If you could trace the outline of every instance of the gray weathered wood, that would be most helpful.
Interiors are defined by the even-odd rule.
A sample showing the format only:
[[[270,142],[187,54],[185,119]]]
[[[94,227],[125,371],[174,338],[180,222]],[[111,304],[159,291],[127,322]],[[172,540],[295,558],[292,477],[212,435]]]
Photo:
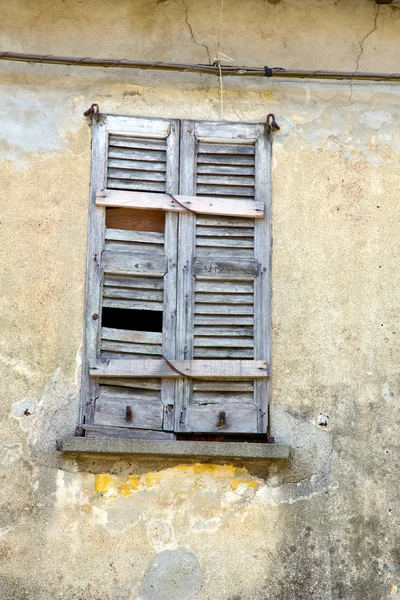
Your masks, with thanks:
[[[194,346],[199,348],[201,347],[205,348],[207,347],[211,348],[220,347],[248,348],[253,348],[254,344],[252,336],[247,338],[235,336],[230,337],[223,337],[217,336],[213,337],[209,336],[205,337],[201,337],[195,334]],[[233,337],[236,339],[231,339]]]
[[[153,245],[155,244],[164,245],[164,234],[156,232],[122,230],[112,229],[107,228],[105,232],[105,239],[110,240],[128,242],[134,242],[142,244],[149,244]]]
[[[204,154],[198,156],[198,164],[205,164],[228,165],[247,165],[251,166],[255,164],[254,157],[252,156],[243,156],[221,155],[212,155]]]
[[[213,294],[210,292],[204,293],[196,292],[195,297],[195,301],[200,303],[221,304],[227,305],[232,304],[253,304],[253,294],[216,294],[218,293]]]
[[[159,150],[166,151],[166,144],[165,140],[148,140],[141,138],[135,138],[130,136],[126,136],[110,134],[109,137],[109,146],[119,146],[127,148],[132,148],[149,150]]]
[[[130,160],[118,158],[110,158],[108,160],[108,168],[122,170],[126,172],[130,170],[142,173],[146,173],[144,179],[150,178],[156,174],[160,181],[165,180],[165,173],[167,169],[167,166],[165,162],[146,161],[136,160]],[[250,167],[242,167],[246,169]]]
[[[109,134],[109,153],[106,147],[106,131],[103,140],[100,155],[102,177],[94,188],[92,174],[92,190],[105,188],[106,171],[105,166],[107,154],[109,160],[108,187],[116,187],[162,191],[166,189],[172,193],[177,193],[179,154],[179,122],[166,120],[102,116],[101,120]],[[156,252],[163,251],[164,236],[156,233],[120,230],[111,230],[107,232],[106,250],[103,254],[103,266],[106,272],[104,284],[104,306],[119,306],[162,310],[163,276],[167,269],[168,256],[155,256]],[[103,327],[103,334],[108,338],[101,341],[105,356],[124,356],[123,351],[130,352],[134,347],[134,352],[150,359],[161,354],[161,344],[162,334],[147,334],[143,332],[124,332],[121,337],[117,330],[105,332]],[[139,388],[143,383],[143,378],[138,378],[133,387],[128,387],[124,378],[116,378],[127,390],[128,395],[133,393],[136,399],[144,395]],[[92,381],[97,390],[107,388],[104,384],[109,378],[93,378]],[[162,387],[161,380],[148,379],[150,388]],[[168,404],[168,414],[164,420],[164,406],[160,403],[163,421],[171,421],[170,410],[172,405]],[[103,240],[99,247],[98,260],[104,247],[104,231]],[[96,207],[96,211],[104,217],[104,208]],[[92,319],[98,328],[101,319]],[[98,343],[93,358],[100,352]],[[170,387],[175,382],[167,381],[166,385]],[[175,189],[171,188],[171,181],[175,182]],[[98,397],[98,391],[90,396]],[[100,305],[95,313],[100,314]],[[174,215],[176,227],[177,219]]]
[[[116,396],[115,398],[99,398],[96,402],[95,419],[93,424],[100,425],[126,427],[153,430],[162,429],[163,419],[163,405],[159,402],[139,401],[133,398],[121,398]],[[129,421],[126,418],[126,406],[131,407],[132,417]]]
[[[115,158],[133,160],[142,160],[150,162],[154,162],[159,161],[161,162],[166,161],[166,151],[142,150],[137,150],[129,148],[118,148],[110,147],[109,151],[109,155],[111,158]]]
[[[104,378],[99,378],[98,380],[100,385],[109,385],[123,387],[128,387],[133,388],[136,390],[138,389],[161,390],[161,379],[146,379],[134,378],[136,379],[128,378],[114,378],[110,379]]]
[[[103,116],[98,122],[92,121],[92,164],[90,185],[89,221],[86,278],[86,291],[84,315],[84,333],[82,359],[81,398],[80,423],[92,423],[94,416],[94,402],[97,383],[89,380],[89,361],[95,359],[99,351],[100,335],[100,319],[94,319],[93,315],[101,315],[102,271],[100,261],[104,244],[105,226],[105,209],[95,206],[96,190],[105,185],[106,169],[106,129]]]
[[[249,325],[253,324],[254,301],[252,281],[258,276],[260,267],[254,258],[254,222],[244,218],[227,220],[224,216],[214,217],[200,214],[197,218],[196,258],[192,258],[191,269],[196,279],[194,327],[194,359],[207,358],[216,360],[254,358],[254,330],[250,326],[250,335],[223,336],[223,327],[228,325],[231,329],[249,331]],[[239,174],[236,169],[252,169],[256,162],[255,142],[265,129],[259,125],[221,124],[186,123],[187,136],[199,140],[196,171],[193,167],[193,147],[182,157],[188,166],[186,193],[194,193],[193,177],[196,177],[196,193],[201,196],[228,197],[234,202],[246,197],[253,198],[256,193],[254,171],[243,171]],[[195,407],[195,392],[188,396],[184,405],[185,412],[180,427],[187,431],[215,431],[219,429],[218,416],[224,405],[224,399],[208,389],[207,394],[199,395],[202,406]],[[244,431],[251,432],[262,431],[260,416],[262,409],[256,394],[252,396],[256,383],[244,396],[236,395],[235,416],[247,407],[252,413],[243,413],[236,424],[231,415],[226,415],[229,422],[228,431]],[[225,281],[232,289],[222,288],[222,293],[211,288],[213,284],[224,285]],[[209,409],[206,400],[211,397],[215,410],[215,416]],[[208,335],[196,335],[198,327],[205,327]],[[238,138],[247,139],[248,145],[234,145]],[[240,285],[244,281],[248,291],[240,294]],[[202,281],[207,287],[200,291],[197,286]],[[212,335],[212,325],[219,330],[217,335]],[[213,172],[214,167],[225,172]],[[260,200],[265,201],[261,193]]]
[[[163,283],[163,279],[155,277],[155,278],[136,277],[128,276],[115,276],[106,274],[104,278],[104,287],[111,287],[134,288],[140,289],[159,290],[163,290],[164,285]]]
[[[265,123],[249,123],[227,122],[196,121],[191,123],[196,137],[201,143],[224,144],[246,145],[253,144],[265,131]]]
[[[239,249],[248,248],[252,249],[254,246],[254,242],[252,237],[241,238],[209,237],[202,237],[198,235],[196,237],[196,245],[199,246],[210,247],[215,248],[217,253],[220,248],[228,248]]]
[[[198,259],[211,259],[211,260],[217,256],[222,260],[231,260],[252,259],[254,256],[254,249],[239,248],[235,248],[217,247],[198,246],[196,250],[196,255]]]
[[[233,392],[227,391],[223,392],[213,389],[212,391],[204,392],[200,392],[194,391],[192,400],[193,404],[203,405],[222,404],[254,404],[253,391],[252,389],[247,392]]]
[[[122,354],[137,354],[152,355],[155,357],[162,356],[162,351],[161,344],[157,345],[142,344],[134,343],[126,343],[115,341],[101,340],[101,352],[116,352]]]
[[[252,280],[257,274],[258,270],[258,266],[256,261],[252,259],[244,260],[234,260],[224,259],[224,260],[200,258],[193,260],[193,273],[197,278],[210,279],[214,278],[221,279],[225,278],[230,280],[235,279],[248,279]]]
[[[249,337],[253,340],[254,328],[249,326],[234,327],[224,326],[217,326],[211,327],[196,325],[194,330],[195,336],[195,343],[197,338],[201,336],[222,337],[226,337],[231,340],[237,337]],[[235,344],[238,342],[235,340]]]
[[[254,227],[236,227],[213,227],[211,226],[207,227],[199,225],[197,226],[196,235],[199,237],[227,238],[248,238],[253,239],[254,233]]]
[[[118,341],[130,343],[151,344],[162,344],[162,334],[159,332],[151,332],[127,330],[117,329],[102,327],[101,332],[101,336],[102,340]]]
[[[108,167],[111,168],[127,170],[131,169],[133,170],[137,170],[141,172],[145,172],[147,171],[159,173],[161,174],[166,172],[167,167],[165,162],[145,161],[135,160],[131,160],[118,158],[114,158],[110,157],[108,161]]]
[[[157,244],[146,244],[138,243],[115,241],[105,241],[105,250],[108,251],[113,252],[146,253],[164,255],[164,247]]]
[[[253,380],[246,381],[224,380],[194,380],[193,385],[193,392],[200,392],[253,392],[254,383]]]
[[[86,431],[86,437],[93,438],[98,438],[102,437],[111,438],[125,438],[141,440],[172,440],[176,437],[174,433],[157,430],[134,429],[100,425],[99,426],[93,425],[83,425],[83,427]]]
[[[253,176],[255,172],[254,166],[250,165],[236,166],[238,165],[225,165],[203,164],[197,164],[197,172],[199,176],[208,175],[216,176],[217,175],[244,176]]]
[[[252,303],[247,305],[245,304],[232,305],[226,303],[222,305],[218,304],[208,304],[196,302],[195,307],[195,314],[199,315],[204,314],[215,314],[238,315],[253,315],[254,308]]]
[[[222,326],[244,326],[253,325],[253,316],[247,316],[243,315],[239,316],[235,315],[221,315],[204,314],[200,315],[195,315],[194,320],[195,327],[197,325],[213,326],[211,325]]]
[[[154,209],[173,212],[185,213],[193,211],[197,213],[215,215],[237,216],[239,217],[243,216],[256,219],[263,217],[263,205],[250,199],[235,199],[207,197],[207,198],[186,194],[174,195],[178,201],[178,203],[168,194],[111,189],[105,190],[98,190],[96,201],[97,206],[115,207],[143,209]]]
[[[119,352],[115,351],[108,349],[110,350],[103,350],[101,353],[101,360],[105,359],[116,360],[122,359],[122,360],[126,359],[133,360],[134,362],[147,360],[152,361],[157,359],[161,359],[159,355],[151,354],[130,354],[126,352]]]
[[[116,115],[107,115],[106,118],[107,128],[110,134],[117,136],[126,136],[136,138],[144,138],[145,140],[154,139],[165,140],[168,136],[171,130],[171,119],[140,118]]]
[[[254,352],[253,348],[247,348],[227,346],[210,348],[208,347],[199,347],[195,344],[194,351],[194,359],[201,359],[205,358],[212,359],[225,359],[229,358],[234,359],[250,359],[254,358]]]
[[[221,404],[204,406],[200,406],[193,404],[190,409],[188,418],[187,431],[196,432],[213,432],[221,434],[232,433],[257,433],[258,429],[257,418],[257,408],[253,405],[249,405],[245,404],[240,406],[229,404]],[[225,416],[226,426],[222,428],[218,426],[219,420],[219,415],[221,411],[225,412]]]
[[[115,274],[129,274],[147,276],[163,276],[167,270],[167,260],[165,256],[148,253],[135,253],[134,259],[125,252],[104,251],[102,259],[102,265],[105,272]]]
[[[178,214],[167,211],[165,221],[165,252],[168,266],[166,275],[164,277],[164,286],[165,290],[163,308],[163,355],[168,359],[176,359],[176,307],[177,303],[176,292],[177,285],[178,239]],[[171,132],[167,139],[167,154],[166,189],[167,193],[174,195],[179,192],[179,123],[174,121],[171,125]],[[175,380],[163,379],[162,384],[161,399],[164,406],[163,430],[168,431],[173,431],[175,422],[176,384]]]
[[[109,385],[100,384],[99,397],[101,400],[108,399],[117,399],[122,401],[135,399],[136,400],[152,402],[160,402],[160,390],[146,390],[139,387],[134,387],[135,381],[131,381],[131,386],[129,389],[125,386],[119,386],[115,384]]]
[[[112,287],[108,286],[104,288],[103,298],[122,298],[132,300],[145,300],[154,302],[155,301],[162,303],[163,299],[163,292],[158,290],[142,289],[132,288],[128,288]]]
[[[181,359],[193,359],[194,290],[194,280],[192,274],[192,265],[195,254],[196,230],[196,215],[188,213],[179,215],[178,266],[177,327],[177,357]],[[195,179],[195,173],[197,153],[197,147],[192,122],[182,122],[181,129],[180,176],[180,193],[192,197],[196,194]],[[192,393],[192,382],[188,380],[180,380],[177,384],[177,406],[175,418],[175,431],[186,431],[188,409]]]
[[[202,280],[196,280],[195,287],[195,292],[209,292],[217,294],[253,294],[253,283],[244,282],[240,281],[219,281],[221,282]]]
[[[254,187],[254,177],[233,176],[213,175],[209,174],[205,175],[197,175],[197,185],[202,184],[206,185],[229,186],[227,187],[236,186],[247,186]]]
[[[110,191],[113,190],[128,191],[131,193],[142,193],[165,192],[165,183],[156,181],[133,181],[122,179],[114,179],[109,177],[107,181],[107,187]]]
[[[254,155],[254,148],[253,144],[246,145],[230,144],[217,143],[213,143],[199,142],[199,153],[212,154],[229,154],[234,156],[241,155]]]
[[[159,311],[163,311],[163,306],[162,302],[154,301],[136,300],[132,300],[120,298],[111,298],[105,297],[103,300],[103,306],[109,308],[117,308],[122,309]]]
[[[268,378],[268,370],[266,361],[242,360],[172,360],[171,362],[184,376],[195,378],[247,379],[252,378]],[[182,377],[163,360],[154,360],[104,359],[91,361],[90,368],[90,374],[94,377],[119,377],[124,378],[128,377],[151,378],[167,377],[177,379]]]
[[[231,217],[215,217],[202,215],[198,214],[196,221],[198,226],[213,227],[226,227],[245,228],[254,227],[254,220],[247,218]]]
[[[264,203],[265,211],[264,219],[255,224],[255,257],[259,265],[259,274],[254,283],[254,302],[255,312],[254,316],[255,330],[254,338],[255,344],[255,359],[265,359],[270,366],[271,358],[271,183],[270,179],[271,159],[271,138],[264,133],[259,138],[256,144],[256,200]],[[258,428],[260,432],[265,432],[268,424],[268,404],[271,399],[271,380],[260,383],[255,381],[255,403],[259,408],[258,416],[259,420]]]
[[[144,181],[152,181],[165,182],[165,171],[160,171],[148,170],[144,171],[140,170],[134,170],[126,168],[125,167],[124,163],[120,164],[117,168],[108,168],[108,178],[115,179],[123,180]]]
[[[231,196],[236,196],[254,198],[254,187],[248,187],[232,185],[234,181],[230,186],[224,185],[197,184],[197,193],[200,194],[210,196],[216,196],[216,197],[224,195]],[[237,212],[232,214],[238,214]],[[249,216],[253,216],[250,213]]]

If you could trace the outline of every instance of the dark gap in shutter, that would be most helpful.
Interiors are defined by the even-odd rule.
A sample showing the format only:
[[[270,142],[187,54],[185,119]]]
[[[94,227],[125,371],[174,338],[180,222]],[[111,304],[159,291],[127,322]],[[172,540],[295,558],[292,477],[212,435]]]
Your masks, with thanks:
[[[194,441],[223,442],[235,442],[258,443],[271,443],[266,434],[254,433],[237,433],[225,434],[208,432],[200,433],[178,433],[176,438],[177,440]]]
[[[162,327],[163,315],[162,311],[140,310],[103,307],[102,312],[102,327],[117,329],[137,331],[156,332],[162,332]]]

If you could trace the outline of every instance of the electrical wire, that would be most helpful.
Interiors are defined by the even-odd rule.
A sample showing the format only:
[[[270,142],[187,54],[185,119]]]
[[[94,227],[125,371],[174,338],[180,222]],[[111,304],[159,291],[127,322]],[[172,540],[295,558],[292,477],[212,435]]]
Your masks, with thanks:
[[[51,64],[68,66],[133,69],[200,73],[220,77],[234,76],[247,77],[263,77],[285,79],[341,80],[366,81],[400,83],[400,73],[327,71],[328,70],[307,70],[285,69],[281,67],[253,67],[229,65],[180,63],[138,61],[123,59],[57,56],[25,53],[0,52],[0,60],[19,62],[24,62],[32,64]]]

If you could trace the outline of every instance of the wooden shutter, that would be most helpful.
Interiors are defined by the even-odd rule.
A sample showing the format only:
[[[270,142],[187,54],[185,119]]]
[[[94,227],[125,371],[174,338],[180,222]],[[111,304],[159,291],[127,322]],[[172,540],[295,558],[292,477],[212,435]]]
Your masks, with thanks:
[[[178,249],[178,302],[177,357],[184,360],[195,359],[249,359],[270,361],[270,291],[269,146],[263,125],[183,122],[181,130],[181,157],[180,194],[229,199],[234,203],[244,199],[263,203],[265,210],[264,219],[255,219],[187,213],[180,215]],[[186,379],[179,382],[175,429],[182,432],[237,433],[266,433],[269,384],[267,379],[253,379],[249,376],[249,380],[221,379]]]
[[[83,409],[82,422],[88,436],[108,435],[136,437],[171,437],[174,426],[174,381],[160,378],[121,378],[93,377],[89,375],[88,365],[91,360],[105,361],[109,359],[160,360],[163,355],[168,358],[175,358],[177,214],[165,213],[165,231],[141,231],[140,226],[132,230],[119,228],[118,219],[110,216],[113,226],[106,227],[106,208],[95,205],[98,190],[124,190],[157,194],[178,192],[179,145],[179,122],[168,120],[102,116],[99,123],[93,123],[93,142],[86,315],[85,365],[83,377]],[[101,319],[108,309],[135,311],[151,311],[162,314],[162,332],[136,330],[119,323],[117,327],[105,327]]]

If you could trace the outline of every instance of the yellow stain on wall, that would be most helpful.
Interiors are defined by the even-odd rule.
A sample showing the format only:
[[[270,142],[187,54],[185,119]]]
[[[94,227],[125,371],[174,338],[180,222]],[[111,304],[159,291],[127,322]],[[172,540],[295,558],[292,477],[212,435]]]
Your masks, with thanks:
[[[234,492],[239,486],[243,484],[253,489],[258,487],[258,483],[254,480],[249,480],[242,478],[237,478],[239,479],[234,479],[231,483],[231,487]]]
[[[391,595],[393,595],[397,593],[398,593],[398,586],[394,585],[393,584],[391,591]]]
[[[113,482],[112,477],[106,474],[95,475],[95,491],[99,493],[103,493],[103,492],[107,491],[108,488],[112,486]]]
[[[139,490],[149,489],[158,485],[168,472],[169,476],[175,472],[179,472],[188,477],[209,476],[231,486],[232,490],[236,490],[240,484],[244,484],[251,488],[259,487],[257,481],[252,479],[245,468],[239,468],[228,464],[222,465],[197,463],[192,465],[180,465],[158,472],[150,472],[140,475],[114,476],[105,473],[95,475],[95,479],[94,488],[96,493],[110,500],[120,497],[129,497],[135,492]]]
[[[109,498],[124,497],[128,497],[140,488],[151,488],[160,483],[160,473],[150,473],[142,475],[130,475],[121,477],[117,476],[112,476],[108,474],[99,474],[95,476],[95,482],[94,486],[95,492],[100,494]]]

